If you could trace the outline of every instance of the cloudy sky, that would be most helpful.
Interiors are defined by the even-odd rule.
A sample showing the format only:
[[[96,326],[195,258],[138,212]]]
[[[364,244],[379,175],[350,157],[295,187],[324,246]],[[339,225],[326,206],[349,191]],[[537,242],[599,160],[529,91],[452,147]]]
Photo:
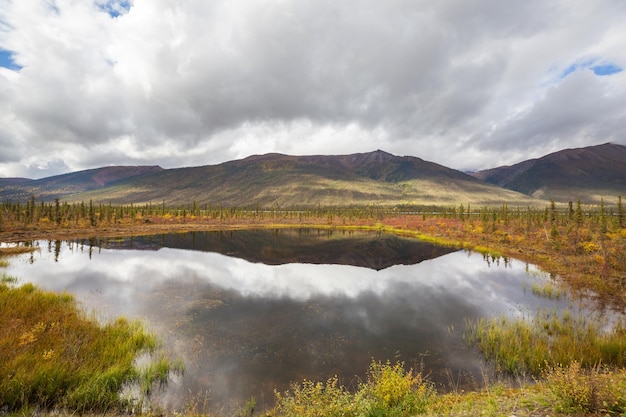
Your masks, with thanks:
[[[108,165],[160,165],[166,168],[212,164],[269,152],[292,154],[347,154],[382,149],[398,155],[413,155],[457,169],[472,170],[514,163],[561,149],[612,142],[626,144],[626,2],[619,0],[518,1],[474,0],[0,0],[0,177],[19,176],[35,178]]]

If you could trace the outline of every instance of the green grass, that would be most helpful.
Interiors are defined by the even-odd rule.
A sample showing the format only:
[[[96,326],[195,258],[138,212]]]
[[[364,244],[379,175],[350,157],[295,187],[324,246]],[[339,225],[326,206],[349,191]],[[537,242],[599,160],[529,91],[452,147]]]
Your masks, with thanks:
[[[531,284],[531,292],[537,296],[549,299],[553,299],[558,300],[565,296],[566,292],[564,288],[559,287],[551,282],[547,282],[542,284],[535,283]]]
[[[568,312],[561,314],[544,311],[531,320],[509,319],[505,317],[493,319],[479,319],[468,322],[465,337],[471,345],[476,344],[486,357],[494,362],[499,370],[516,375],[530,375],[539,376],[547,367],[566,366],[577,361],[586,369],[601,364],[608,366],[621,367],[626,366],[626,330],[620,321],[606,330],[602,320],[592,317],[582,315],[574,316]]]
[[[120,318],[110,323],[102,324],[88,317],[80,308],[72,295],[65,293],[60,294],[44,291],[31,284],[16,287],[14,279],[5,275],[0,283],[0,327],[3,333],[0,339],[0,408],[12,411],[34,408],[46,410],[55,409],[73,410],[77,412],[93,412],[135,406],[147,399],[155,385],[167,383],[170,372],[182,371],[182,364],[168,361],[160,352],[160,344],[154,335],[147,332],[140,322]],[[140,398],[125,398],[122,394],[123,387],[136,386],[140,388]],[[147,367],[141,368],[136,365],[137,356],[147,354],[153,359]]]

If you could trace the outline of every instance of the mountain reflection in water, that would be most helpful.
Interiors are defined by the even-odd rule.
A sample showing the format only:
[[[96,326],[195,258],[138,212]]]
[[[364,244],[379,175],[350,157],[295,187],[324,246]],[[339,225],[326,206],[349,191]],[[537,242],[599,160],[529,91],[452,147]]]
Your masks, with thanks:
[[[397,264],[414,264],[458,250],[413,239],[402,239],[397,236],[380,232],[344,231],[302,228],[298,229],[248,230],[197,232],[136,237],[132,239],[93,241],[92,245],[121,249],[157,250],[164,247],[209,252],[215,252],[257,263],[276,265],[291,263],[329,264],[350,265],[380,270]]]
[[[141,318],[164,339],[166,347],[186,362],[186,374],[159,398],[168,407],[181,408],[191,395],[207,399],[214,409],[242,403],[254,395],[260,408],[272,406],[274,389],[281,391],[304,379],[325,380],[337,374],[343,384],[355,386],[364,375],[371,360],[403,360],[407,365],[421,367],[440,386],[459,381],[480,383],[481,375],[488,371],[478,354],[461,340],[465,319],[505,314],[530,317],[537,309],[563,307],[567,302],[538,298],[530,292],[531,282],[548,279],[544,273],[519,261],[485,262],[483,256],[381,233],[281,229],[210,232],[71,242],[36,242],[43,250],[14,260],[7,272],[46,288],[75,293],[80,301],[109,317],[120,315]]]

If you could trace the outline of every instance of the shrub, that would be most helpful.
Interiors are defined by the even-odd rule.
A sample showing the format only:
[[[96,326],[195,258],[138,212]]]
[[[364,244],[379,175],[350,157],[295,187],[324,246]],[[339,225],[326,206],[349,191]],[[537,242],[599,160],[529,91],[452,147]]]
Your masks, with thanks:
[[[374,362],[370,365],[368,383],[363,389],[373,397],[373,406],[370,414],[377,416],[401,416],[424,412],[431,399],[435,397],[435,391],[431,383],[424,380],[421,372],[405,371],[403,363],[391,364],[388,360],[386,363]]]
[[[613,371],[603,370],[599,365],[588,370],[583,370],[579,362],[575,361],[566,366],[547,367],[544,374],[548,386],[557,399],[556,411],[561,412],[607,413],[611,414],[626,413],[626,389],[624,378],[616,378]]]
[[[287,391],[283,394],[276,392],[277,415],[284,416],[320,417],[325,416],[409,416],[424,412],[436,396],[435,390],[430,382],[425,380],[421,373],[412,370],[406,371],[402,363],[392,364],[388,361],[384,363],[374,361],[370,366],[367,381],[360,385],[359,389],[354,393],[349,392],[344,386],[340,385],[336,377],[329,379],[325,383],[319,382],[305,381],[301,384],[292,386],[292,392]]]
[[[282,394],[275,391],[278,415],[293,417],[324,417],[343,416],[347,417],[364,415],[367,408],[367,403],[362,401],[354,401],[355,395],[349,393],[343,385],[339,385],[337,377],[334,377],[327,380],[325,383],[306,380],[300,385],[292,385],[292,392],[288,391]]]

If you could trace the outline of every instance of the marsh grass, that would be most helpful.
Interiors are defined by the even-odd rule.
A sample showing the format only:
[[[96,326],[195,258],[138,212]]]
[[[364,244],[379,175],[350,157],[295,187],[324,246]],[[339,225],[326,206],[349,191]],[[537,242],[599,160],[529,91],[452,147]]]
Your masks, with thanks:
[[[561,314],[554,312],[544,311],[539,313],[531,320],[510,319],[505,317],[490,319],[479,319],[467,322],[465,337],[470,344],[476,344],[488,360],[492,360],[500,371],[516,375],[530,374],[539,377],[546,367],[565,366],[577,361],[585,368],[590,368],[599,364],[616,367],[624,367],[626,363],[626,330],[620,321],[608,329],[603,320],[581,314],[575,315],[568,311]]]
[[[182,371],[182,364],[166,360],[159,351],[160,345],[155,336],[147,332],[141,323],[121,318],[103,325],[94,319],[90,319],[80,308],[72,295],[65,293],[58,294],[41,290],[30,283],[14,287],[14,280],[5,276],[0,283],[0,325],[2,332],[0,339],[0,408],[12,411],[33,408],[46,410],[57,409],[71,410],[82,413],[124,408],[138,405],[138,401],[147,399],[155,385],[167,383],[170,372]],[[139,386],[142,397],[138,399],[122,398],[122,389],[133,385]],[[143,353],[153,358],[148,367],[141,368],[136,365],[136,358]]]
[[[551,282],[546,282],[541,284],[539,283],[531,283],[531,292],[536,296],[545,298],[550,299],[558,300],[566,296],[566,290]]]

